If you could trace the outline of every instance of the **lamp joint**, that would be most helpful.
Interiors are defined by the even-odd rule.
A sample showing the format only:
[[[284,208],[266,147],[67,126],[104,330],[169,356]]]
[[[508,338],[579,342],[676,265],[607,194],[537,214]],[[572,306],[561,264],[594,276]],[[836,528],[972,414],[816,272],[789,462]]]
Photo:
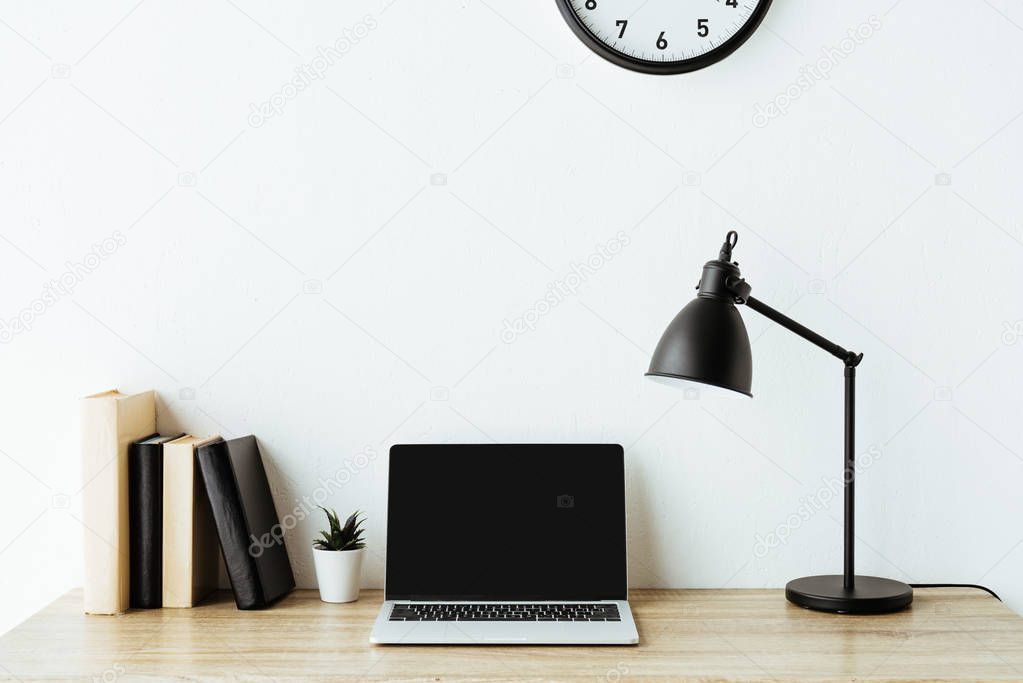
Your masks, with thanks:
[[[745,304],[751,292],[751,286],[741,276],[732,276],[727,278],[726,283],[726,288],[734,296],[734,303],[739,304]]]

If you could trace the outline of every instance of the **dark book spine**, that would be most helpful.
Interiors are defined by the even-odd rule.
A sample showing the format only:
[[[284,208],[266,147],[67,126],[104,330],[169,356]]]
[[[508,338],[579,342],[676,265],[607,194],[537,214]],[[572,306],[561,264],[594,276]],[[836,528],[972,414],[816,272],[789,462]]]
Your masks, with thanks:
[[[254,557],[249,551],[250,541],[238,486],[227,451],[227,442],[220,441],[198,447],[196,455],[209,501],[211,506],[227,571],[238,609],[261,609],[266,603]]]
[[[162,529],[163,457],[162,444],[132,444],[129,453],[129,606],[135,608],[158,608],[162,606]]]
[[[254,556],[266,607],[295,588],[295,582],[283,535],[283,529],[277,514],[268,479],[256,438],[252,435],[229,440],[226,445],[238,486],[250,543],[249,552]]]

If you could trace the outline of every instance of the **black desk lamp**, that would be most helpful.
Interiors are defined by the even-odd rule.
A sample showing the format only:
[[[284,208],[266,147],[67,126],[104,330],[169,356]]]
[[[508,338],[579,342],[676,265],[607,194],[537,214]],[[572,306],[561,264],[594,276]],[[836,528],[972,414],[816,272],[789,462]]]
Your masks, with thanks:
[[[848,613],[886,613],[900,610],[912,603],[913,593],[910,585],[890,579],[854,575],[855,373],[863,355],[842,348],[749,295],[752,288],[741,276],[737,263],[731,260],[738,233],[729,231],[717,259],[706,262],[696,298],[682,309],[668,326],[656,348],[646,375],[663,382],[691,381],[714,386],[751,396],[752,360],[749,337],[736,305],[744,304],[842,360],[845,366],[844,495],[844,574],[811,576],[790,581],[786,587],[786,599],[800,606],[821,611]]]

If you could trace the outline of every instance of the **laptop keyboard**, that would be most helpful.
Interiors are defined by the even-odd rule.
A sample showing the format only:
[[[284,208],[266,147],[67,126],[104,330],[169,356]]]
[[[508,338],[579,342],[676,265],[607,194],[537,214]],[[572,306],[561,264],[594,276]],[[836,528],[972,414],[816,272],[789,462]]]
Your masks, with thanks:
[[[389,621],[529,621],[552,622],[558,621],[573,622],[607,621],[620,622],[621,618],[616,604],[602,603],[591,604],[569,603],[562,604],[544,603],[521,604],[499,603],[395,603],[389,617]]]

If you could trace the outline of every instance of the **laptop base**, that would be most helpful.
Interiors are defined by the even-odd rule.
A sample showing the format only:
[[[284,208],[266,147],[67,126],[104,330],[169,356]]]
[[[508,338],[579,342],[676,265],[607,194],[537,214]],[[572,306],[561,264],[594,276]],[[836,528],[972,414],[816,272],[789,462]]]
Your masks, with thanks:
[[[473,645],[631,645],[640,642],[628,601],[602,601],[595,604],[616,605],[622,621],[448,621],[390,621],[395,601],[385,601],[382,605],[370,637],[370,642],[378,644],[409,645],[426,644]]]

